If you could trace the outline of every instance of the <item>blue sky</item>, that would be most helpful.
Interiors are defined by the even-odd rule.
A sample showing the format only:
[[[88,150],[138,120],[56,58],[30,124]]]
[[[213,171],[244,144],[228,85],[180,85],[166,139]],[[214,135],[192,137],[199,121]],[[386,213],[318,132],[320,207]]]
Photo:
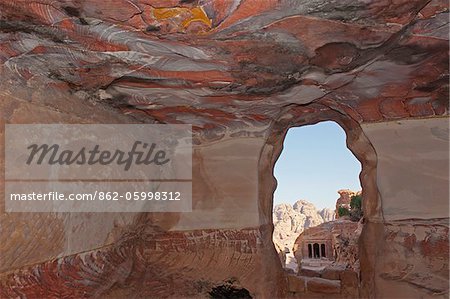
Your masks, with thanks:
[[[306,199],[320,209],[326,207],[334,209],[336,200],[339,196],[337,190],[342,189],[361,190],[359,179],[359,174],[361,170],[361,164],[346,146],[346,136],[342,128],[334,122],[328,121],[314,125],[290,128],[285,139],[282,153],[276,163],[274,173],[278,183],[274,196],[274,204],[285,203],[293,203],[300,199]]]

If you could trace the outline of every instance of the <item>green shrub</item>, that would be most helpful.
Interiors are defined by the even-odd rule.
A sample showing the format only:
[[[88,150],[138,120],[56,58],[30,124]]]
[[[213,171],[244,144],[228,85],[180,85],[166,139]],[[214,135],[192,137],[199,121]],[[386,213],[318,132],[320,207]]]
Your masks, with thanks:
[[[343,207],[339,207],[338,209],[338,213],[339,217],[347,216],[350,215],[350,211],[347,208]]]
[[[363,217],[362,204],[362,196],[360,195],[355,195],[351,197],[350,208],[351,206],[350,213],[350,217],[352,221],[358,221]]]
[[[355,210],[361,210],[362,206],[362,196],[360,195],[355,195],[351,197],[351,198],[350,206],[351,210],[357,209]]]

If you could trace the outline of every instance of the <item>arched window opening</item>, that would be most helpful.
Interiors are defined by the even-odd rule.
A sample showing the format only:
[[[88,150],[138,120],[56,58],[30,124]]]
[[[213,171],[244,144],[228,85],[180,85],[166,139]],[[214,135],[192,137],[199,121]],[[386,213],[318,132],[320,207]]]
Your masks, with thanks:
[[[362,193],[359,181],[359,174],[361,170],[361,164],[347,147],[346,138],[346,133],[336,122],[326,121],[317,124],[290,128],[286,134],[281,154],[275,164],[274,173],[278,183],[274,195],[274,207],[273,211],[274,231],[273,238],[276,248],[289,248],[290,252],[278,252],[284,267],[299,272],[302,268],[319,271],[337,261],[347,259],[349,263],[358,260],[357,256],[340,257],[341,251],[349,244],[357,244],[356,239],[360,236],[353,233],[357,230],[357,224],[362,215]],[[336,240],[332,237],[335,232],[339,232],[343,238]],[[350,252],[358,252],[351,248]]]

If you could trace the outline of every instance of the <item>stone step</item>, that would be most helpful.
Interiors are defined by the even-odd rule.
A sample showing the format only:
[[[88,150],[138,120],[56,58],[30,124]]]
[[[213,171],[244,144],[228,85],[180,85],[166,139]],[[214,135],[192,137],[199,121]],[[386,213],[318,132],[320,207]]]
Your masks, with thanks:
[[[331,280],[318,277],[311,277],[288,274],[288,287],[290,292],[295,293],[309,293],[332,294],[341,294],[341,281],[337,280]]]

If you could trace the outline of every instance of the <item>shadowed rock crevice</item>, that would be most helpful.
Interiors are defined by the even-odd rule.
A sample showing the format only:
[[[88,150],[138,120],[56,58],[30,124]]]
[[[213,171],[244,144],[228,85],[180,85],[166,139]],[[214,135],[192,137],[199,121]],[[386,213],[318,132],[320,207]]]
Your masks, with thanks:
[[[231,280],[225,283],[225,284],[213,287],[211,291],[209,293],[210,298],[215,299],[249,299],[253,298],[247,289],[238,287],[233,285],[233,281]]]

